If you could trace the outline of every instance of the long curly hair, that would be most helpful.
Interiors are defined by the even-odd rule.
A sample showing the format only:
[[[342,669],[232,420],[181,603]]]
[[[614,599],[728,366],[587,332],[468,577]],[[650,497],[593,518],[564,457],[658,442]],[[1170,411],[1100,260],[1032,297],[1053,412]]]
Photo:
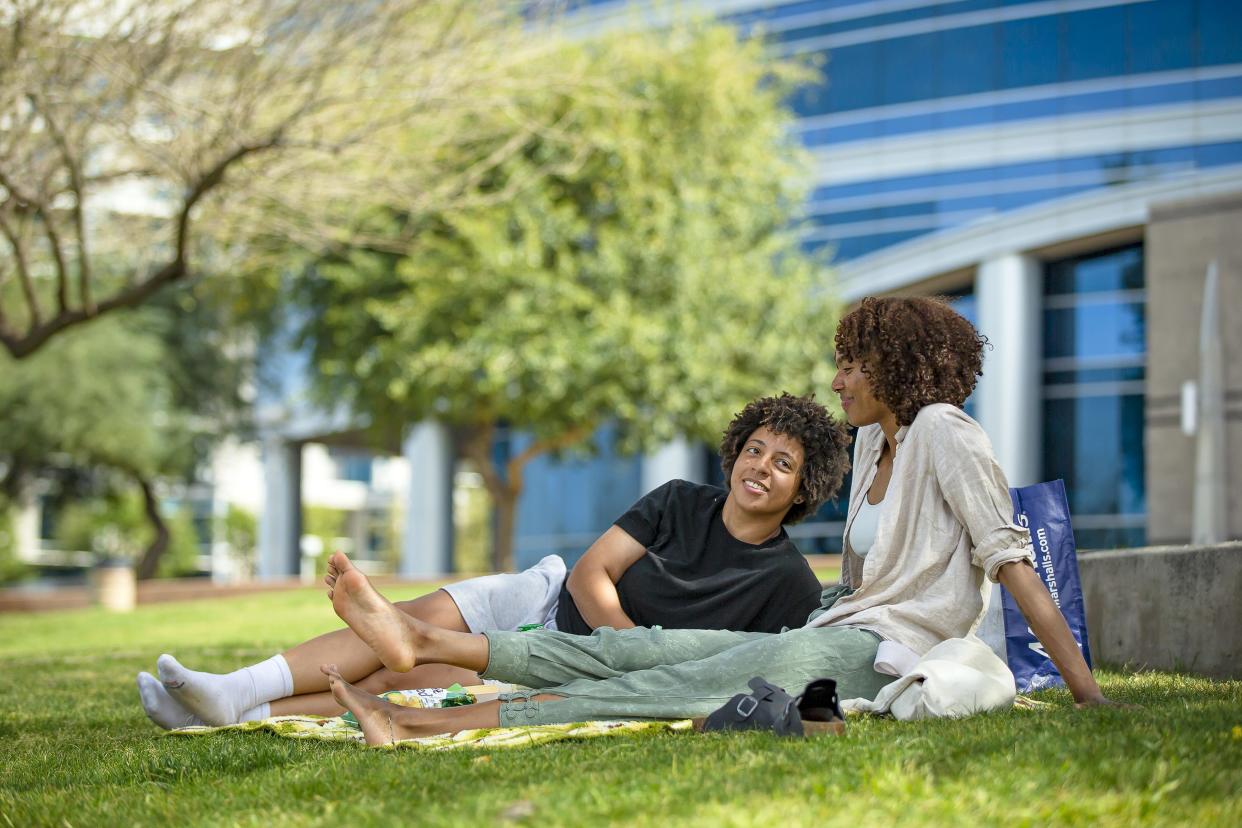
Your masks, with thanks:
[[[720,451],[726,481],[730,479],[736,460],[749,437],[759,428],[765,426],[773,432],[796,439],[801,443],[804,455],[798,494],[802,499],[801,503],[795,502],[782,520],[783,524],[793,524],[816,512],[823,503],[836,494],[850,465],[848,449],[850,438],[846,427],[836,421],[825,407],[814,400],[813,396],[801,397],[783,393],[779,396],[759,398],[751,402],[736,415],[723,434]]]
[[[945,299],[937,297],[869,297],[840,321],[835,337],[837,358],[860,363],[869,380],[873,395],[893,412],[900,426],[910,425],[920,408],[933,403],[949,403],[960,407],[972,392],[982,371],[983,348],[990,344],[972,324],[953,309]]]

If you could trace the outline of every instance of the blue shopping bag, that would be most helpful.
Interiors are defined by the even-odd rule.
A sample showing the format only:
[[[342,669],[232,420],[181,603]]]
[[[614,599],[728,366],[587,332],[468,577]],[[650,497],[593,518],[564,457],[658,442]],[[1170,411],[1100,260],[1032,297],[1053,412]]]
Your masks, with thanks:
[[[1014,511],[1014,522],[1029,529],[1031,533],[1036,569],[1064,617],[1089,667],[1091,662],[1085,612],[1068,505],[1063,480],[1057,480],[1010,490]],[[1023,693],[1050,687],[1065,686],[1062,678],[1041,644],[1032,632],[1012,595],[1001,587],[1007,662],[1014,675],[1018,691]]]

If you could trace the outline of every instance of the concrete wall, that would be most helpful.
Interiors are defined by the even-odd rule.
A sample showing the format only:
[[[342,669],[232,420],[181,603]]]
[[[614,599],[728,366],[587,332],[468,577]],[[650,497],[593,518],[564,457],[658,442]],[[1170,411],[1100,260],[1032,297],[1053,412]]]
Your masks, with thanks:
[[[1185,671],[1221,678],[1242,678],[1242,543],[1230,543],[1212,547],[1163,547],[1083,553],[1078,557],[1093,658],[1100,663]]]
[[[1154,545],[1189,542],[1193,509],[1195,439],[1182,434],[1180,394],[1183,382],[1197,378],[1199,371],[1199,335],[1206,268],[1212,260],[1218,261],[1221,293],[1221,320],[1224,337],[1226,383],[1227,509],[1230,516],[1227,537],[1242,540],[1242,231],[1242,193],[1152,206],[1145,237],[1148,343],[1146,406],[1146,480],[1148,513],[1147,542]]]

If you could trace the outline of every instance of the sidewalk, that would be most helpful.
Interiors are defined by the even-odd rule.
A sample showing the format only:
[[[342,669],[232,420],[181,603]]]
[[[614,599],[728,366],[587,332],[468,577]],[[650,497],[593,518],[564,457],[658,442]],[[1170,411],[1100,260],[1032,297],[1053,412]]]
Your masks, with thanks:
[[[182,579],[162,579],[140,582],[137,587],[137,601],[139,605],[235,596],[258,593],[318,587],[318,582],[305,583],[295,578],[235,584],[215,584],[206,578],[186,578]],[[90,587],[80,586],[41,591],[30,591],[19,588],[0,589],[0,614],[14,612],[37,612],[85,608],[91,606]],[[468,575],[452,575],[441,578],[408,580],[387,576],[372,578],[378,586],[430,586],[464,578]],[[840,566],[840,555],[807,555],[808,563],[816,570]]]
[[[321,587],[318,582],[304,583],[296,578],[233,584],[215,584],[206,578],[186,578],[182,579],[160,579],[138,583],[136,600],[139,605],[227,597],[259,593]],[[86,608],[91,606],[91,590],[86,585],[40,591],[31,591],[14,588],[0,589],[0,614],[12,612],[38,612]],[[373,579],[378,586],[438,584],[448,579],[420,580],[403,580],[385,576]]]

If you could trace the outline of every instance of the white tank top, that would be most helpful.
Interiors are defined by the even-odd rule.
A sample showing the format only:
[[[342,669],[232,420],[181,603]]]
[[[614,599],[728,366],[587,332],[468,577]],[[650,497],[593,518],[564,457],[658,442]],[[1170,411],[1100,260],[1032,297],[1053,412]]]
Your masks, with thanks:
[[[883,504],[869,504],[864,493],[863,501],[851,525],[849,534],[850,548],[861,558],[865,558],[873,545]],[[918,654],[903,645],[891,640],[884,640],[879,645],[873,667],[879,673],[900,677],[911,671],[919,660]]]
[[[883,502],[875,505],[868,503],[864,492],[863,501],[851,525],[849,536],[850,546],[854,553],[864,559],[873,545],[882,508]]]

